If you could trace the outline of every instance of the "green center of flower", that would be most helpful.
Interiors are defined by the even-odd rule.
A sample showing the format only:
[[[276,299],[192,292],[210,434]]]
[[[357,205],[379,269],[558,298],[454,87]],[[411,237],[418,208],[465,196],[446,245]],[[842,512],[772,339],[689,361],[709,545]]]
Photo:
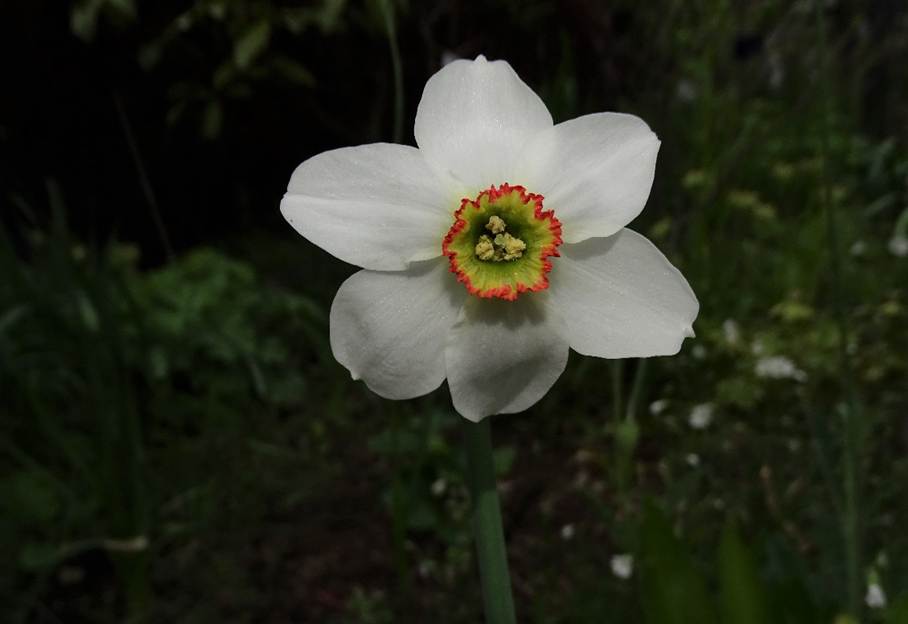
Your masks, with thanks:
[[[443,253],[449,258],[451,270],[472,294],[485,298],[495,297],[513,301],[521,293],[543,290],[548,287],[547,273],[553,268],[549,257],[558,256],[557,248],[561,243],[561,225],[552,212],[543,210],[543,196],[525,191],[523,187],[503,184],[481,192],[475,200],[463,199],[460,207],[454,214],[455,221],[443,241]]]

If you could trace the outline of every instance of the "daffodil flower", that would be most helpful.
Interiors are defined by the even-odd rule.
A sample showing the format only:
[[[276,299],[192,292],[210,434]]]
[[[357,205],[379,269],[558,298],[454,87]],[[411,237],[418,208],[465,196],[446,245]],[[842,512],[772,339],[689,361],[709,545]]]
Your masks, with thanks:
[[[434,391],[447,379],[455,409],[474,422],[491,414],[521,412],[540,400],[564,371],[570,348],[581,354],[609,358],[642,357],[677,353],[698,312],[698,301],[685,279],[647,238],[624,227],[643,210],[653,181],[659,140],[641,118],[619,113],[595,113],[555,125],[545,105],[505,61],[457,60],[440,69],[426,84],[415,118],[416,147],[382,143],[337,149],[309,158],[294,171],[280,209],[297,232],[339,259],[364,268],[341,285],[330,311],[330,343],[336,359],[377,394],[390,399],[408,399]]]

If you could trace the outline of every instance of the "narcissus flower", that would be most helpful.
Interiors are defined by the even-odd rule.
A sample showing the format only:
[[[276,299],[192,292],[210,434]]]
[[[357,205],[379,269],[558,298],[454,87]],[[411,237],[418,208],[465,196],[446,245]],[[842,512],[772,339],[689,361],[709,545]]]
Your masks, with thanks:
[[[293,174],[281,205],[282,214],[300,234],[340,259],[364,268],[341,285],[330,312],[330,342],[336,359],[383,398],[406,399],[430,393],[447,379],[455,408],[469,420],[525,410],[543,397],[564,370],[570,347],[580,354],[609,358],[642,357],[677,353],[697,314],[699,302],[683,277],[648,239],[624,227],[644,208],[652,184],[659,141],[646,124],[634,115],[597,113],[555,125],[543,102],[504,61],[489,62],[482,55],[474,61],[452,61],[428,80],[417,111],[414,134],[419,148],[383,143],[331,150],[303,162]]]

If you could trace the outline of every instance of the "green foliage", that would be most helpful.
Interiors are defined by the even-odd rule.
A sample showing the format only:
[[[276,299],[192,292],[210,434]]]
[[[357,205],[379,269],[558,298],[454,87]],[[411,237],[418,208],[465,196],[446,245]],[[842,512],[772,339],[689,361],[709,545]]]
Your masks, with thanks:
[[[644,621],[648,624],[707,624],[719,621],[710,598],[705,580],[697,568],[686,546],[676,538],[668,520],[655,509],[650,509],[643,520],[640,539],[640,570],[642,602]]]
[[[77,0],[73,5],[70,15],[70,26],[73,34],[85,41],[92,41],[95,37],[101,18],[105,18],[121,27],[133,23],[136,19],[136,12],[135,0]]]
[[[19,263],[7,234],[1,230],[0,267],[4,276],[0,290],[0,382],[6,410],[0,461],[8,469],[0,490],[16,514],[4,515],[2,538],[4,547],[40,590],[51,571],[82,553],[105,552],[120,575],[130,610],[144,610],[148,591],[147,558],[149,535],[158,533],[152,523],[156,475],[147,471],[147,448],[166,428],[211,420],[211,427],[224,419],[277,410],[305,401],[308,394],[298,356],[300,351],[319,354],[325,349],[325,314],[305,298],[261,285],[252,267],[212,250],[200,249],[157,271],[138,273],[136,249],[115,244],[96,252],[74,243],[62,218],[64,208],[56,185],[48,186],[55,218],[47,231],[33,230],[29,264]],[[297,349],[275,335],[275,326],[298,338]]]
[[[329,35],[343,28],[347,10],[347,0],[323,0],[310,6],[287,6],[268,0],[249,2],[231,2],[223,0],[201,0],[180,13],[156,36],[144,43],[138,55],[139,63],[148,71],[162,71],[171,64],[183,62],[187,49],[196,48],[197,55],[205,59],[204,78],[200,80],[174,82],[169,93],[171,105],[167,120],[174,125],[188,116],[198,118],[200,135],[209,140],[217,139],[222,133],[226,111],[235,101],[249,100],[257,89],[277,85],[298,88],[314,88],[318,80],[306,63],[272,43],[283,35],[306,37],[312,30]],[[210,48],[197,48],[198,38],[215,42]],[[230,46],[222,46],[225,39]]]
[[[756,624],[772,622],[806,624],[828,622],[833,617],[814,602],[808,590],[783,569],[770,574],[759,566],[753,550],[742,538],[734,522],[727,522],[718,545],[715,568],[701,568],[695,565],[687,544],[677,536],[667,518],[654,508],[650,508],[641,527],[640,600],[647,623],[719,622],[733,624]]]
[[[892,604],[887,611],[886,620],[886,624],[908,624],[908,595],[906,595],[901,597]]]
[[[729,624],[767,624],[772,621],[768,616],[769,603],[765,594],[752,553],[742,541],[735,524],[728,524],[723,532],[719,550],[718,563],[722,621]]]

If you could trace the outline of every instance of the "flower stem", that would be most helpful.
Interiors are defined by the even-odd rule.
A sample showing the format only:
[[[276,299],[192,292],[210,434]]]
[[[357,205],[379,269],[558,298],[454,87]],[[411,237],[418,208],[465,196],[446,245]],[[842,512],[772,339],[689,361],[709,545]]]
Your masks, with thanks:
[[[516,623],[502,522],[496,483],[490,431],[490,419],[486,418],[478,423],[463,420],[469,470],[469,478],[473,507],[473,528],[483,593],[484,607],[487,624],[512,624]]]
[[[861,485],[860,460],[864,437],[862,407],[854,381],[852,362],[848,351],[849,333],[846,307],[842,290],[844,280],[839,245],[837,210],[831,194],[830,152],[829,139],[832,96],[831,90],[827,36],[823,4],[817,3],[815,10],[820,58],[819,88],[820,118],[820,199],[825,214],[827,244],[829,249],[832,304],[837,327],[841,381],[846,397],[843,413],[842,435],[843,439],[843,480],[844,506],[841,519],[846,573],[846,590],[848,614],[860,619],[862,610],[860,596],[862,561],[862,529],[859,513],[861,506]]]
[[[620,422],[623,412],[623,398],[622,394],[623,380],[623,370],[624,364],[623,360],[617,359],[610,361],[612,390],[613,417],[616,422]]]
[[[390,0],[379,0],[378,4],[384,20],[390,49],[394,84],[394,111],[392,136],[394,144],[402,142],[403,124],[403,109],[404,99],[402,65],[400,52],[397,38],[394,8]]]

